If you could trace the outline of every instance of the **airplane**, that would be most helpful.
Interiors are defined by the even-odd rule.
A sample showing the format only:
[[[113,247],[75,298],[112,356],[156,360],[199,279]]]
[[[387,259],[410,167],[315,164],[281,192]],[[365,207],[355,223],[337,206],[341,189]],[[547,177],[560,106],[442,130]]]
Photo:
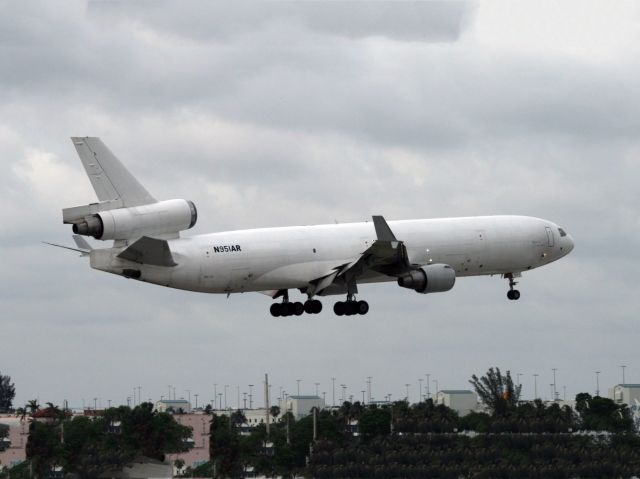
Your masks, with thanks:
[[[359,285],[378,282],[396,282],[399,286],[422,294],[444,292],[452,289],[458,277],[497,275],[508,280],[508,300],[519,300],[520,292],[515,288],[522,273],[546,265],[567,255],[575,246],[570,234],[553,222],[529,216],[487,216],[389,221],[379,215],[366,222],[236,230],[185,237],[179,235],[196,224],[198,213],[194,203],[184,199],[156,200],[97,137],[71,137],[72,141],[100,202],[63,209],[63,224],[71,224],[77,248],[59,245],[88,257],[92,268],[136,280],[190,291],[225,294],[259,292],[272,297],[270,312],[273,317],[320,313],[322,309],[321,297],[341,294],[347,299],[335,302],[333,309],[337,316],[365,315],[369,310],[368,302],[356,299]],[[83,236],[113,242],[111,247],[92,248]],[[304,302],[290,300],[289,290],[298,290],[307,297]]]

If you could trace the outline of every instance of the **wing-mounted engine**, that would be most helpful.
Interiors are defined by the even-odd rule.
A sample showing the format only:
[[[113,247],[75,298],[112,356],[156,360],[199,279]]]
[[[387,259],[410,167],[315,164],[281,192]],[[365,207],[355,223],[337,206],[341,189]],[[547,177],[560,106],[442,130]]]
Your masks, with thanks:
[[[124,208],[113,208],[111,204],[98,203],[79,207],[63,209],[63,223],[73,225],[73,232],[80,235],[89,236],[102,240],[126,240],[135,239],[145,236],[176,236],[181,231],[189,229],[195,225],[197,220],[197,211],[193,202],[182,199],[172,199],[139,206]]]
[[[411,271],[404,275],[398,277],[397,281],[399,286],[415,290],[416,292],[426,294],[426,293],[443,292],[448,291],[453,288],[456,279],[454,270],[451,266],[444,264],[432,264]]]

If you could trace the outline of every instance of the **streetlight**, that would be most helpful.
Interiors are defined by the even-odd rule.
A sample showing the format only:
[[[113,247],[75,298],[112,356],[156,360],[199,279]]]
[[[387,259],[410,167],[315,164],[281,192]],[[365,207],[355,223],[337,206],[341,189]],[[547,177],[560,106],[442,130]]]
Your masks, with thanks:
[[[362,403],[364,406],[365,402],[365,392],[366,392],[365,390],[361,390],[362,396]]]
[[[227,390],[229,386],[230,385],[225,384],[224,387],[224,405],[225,409],[228,409],[227,396]]]
[[[195,407],[197,410],[198,406],[198,398],[199,394],[195,393],[197,394],[194,394],[195,398]]]
[[[557,398],[556,381],[556,374],[557,368],[552,368],[553,374],[553,401],[557,401],[558,397]]]
[[[599,377],[600,371],[595,371],[596,377],[596,396],[600,396],[599,383]]]
[[[219,410],[223,409],[222,408],[222,398],[223,394],[222,393],[218,393],[219,405]]]
[[[333,390],[332,397],[332,406],[335,407],[335,382],[336,378],[334,377],[331,378],[332,382],[332,386]]]
[[[423,379],[421,378],[418,379],[419,383],[419,402],[422,402],[422,385]]]
[[[214,409],[218,408],[217,407],[217,383],[215,383],[213,384],[214,388]]]
[[[372,394],[371,396],[372,390],[371,386],[372,384],[372,377],[368,375],[367,380],[368,391],[367,396],[369,404],[372,400]]]
[[[254,386],[253,384],[249,384],[249,409],[251,409],[253,408],[252,403],[252,387]]]
[[[430,397],[430,373],[425,374],[425,375],[427,378],[427,399],[431,398]]]
[[[345,384],[341,384],[340,386],[342,389],[342,402],[344,403],[346,400],[346,390],[347,386]]]
[[[243,392],[243,402],[245,411],[247,409],[246,405],[247,399],[247,393],[245,392]]]

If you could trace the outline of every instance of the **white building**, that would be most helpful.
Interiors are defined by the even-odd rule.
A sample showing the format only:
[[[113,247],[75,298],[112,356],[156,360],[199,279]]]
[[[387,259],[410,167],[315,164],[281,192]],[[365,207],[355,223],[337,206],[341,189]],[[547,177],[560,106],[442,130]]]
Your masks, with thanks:
[[[325,400],[315,395],[301,395],[299,396],[288,396],[284,402],[279,401],[279,406],[281,410],[281,414],[283,415],[287,412],[291,412],[295,418],[297,420],[309,415],[314,407],[320,409],[325,409]]]
[[[167,400],[163,399],[155,403],[155,410],[159,412],[171,412],[190,414],[191,412],[191,405],[188,401],[183,399],[177,400]]]
[[[609,398],[618,404],[625,404],[628,406],[632,413],[636,426],[640,428],[640,384],[618,384],[609,390]]]
[[[435,398],[435,403],[444,405],[456,411],[461,416],[463,416],[478,409],[476,394],[469,390],[439,390]]]

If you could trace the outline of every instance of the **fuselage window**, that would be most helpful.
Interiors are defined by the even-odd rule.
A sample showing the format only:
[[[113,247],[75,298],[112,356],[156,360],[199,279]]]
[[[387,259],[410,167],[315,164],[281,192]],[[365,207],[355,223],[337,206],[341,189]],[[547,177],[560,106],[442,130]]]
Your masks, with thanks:
[[[561,237],[565,237],[567,234],[563,228],[558,228],[558,229],[560,236]]]

